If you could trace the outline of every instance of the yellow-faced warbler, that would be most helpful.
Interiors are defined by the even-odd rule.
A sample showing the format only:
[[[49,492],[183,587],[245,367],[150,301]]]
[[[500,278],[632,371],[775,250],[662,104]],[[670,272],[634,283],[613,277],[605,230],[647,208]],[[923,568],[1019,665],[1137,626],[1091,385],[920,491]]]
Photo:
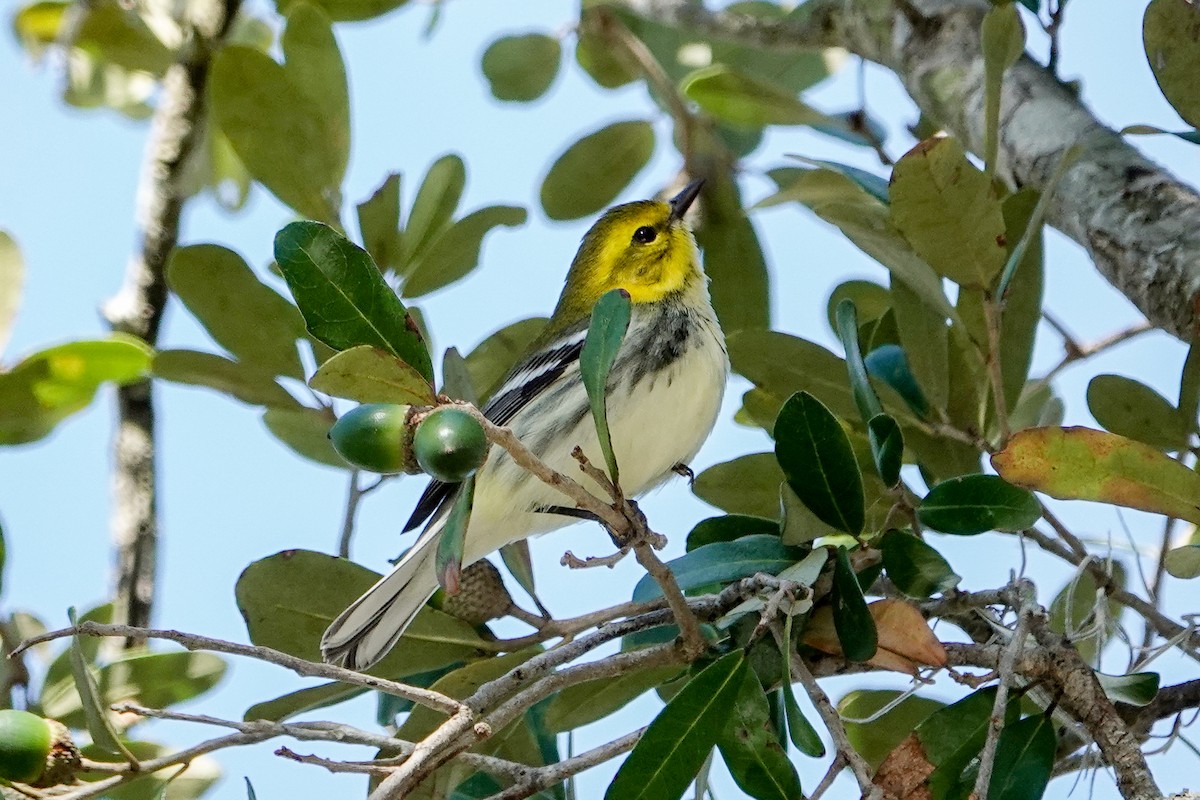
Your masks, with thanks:
[[[563,473],[580,474],[570,452],[577,444],[594,464],[604,464],[580,371],[579,359],[594,303],[611,289],[625,289],[633,306],[628,331],[607,379],[607,409],[611,438],[624,493],[634,497],[658,485],[694,456],[715,423],[729,367],[724,340],[711,304],[695,240],[682,218],[699,193],[701,181],[694,181],[669,202],[641,201],[610,208],[584,236],[552,318],[482,410],[490,421],[510,427],[517,437],[549,466]],[[424,531],[391,571],[345,611],[327,629],[320,643],[325,660],[354,669],[368,668],[388,652],[439,585],[434,565],[437,543],[459,485],[434,481],[426,488],[404,530],[426,523]],[[462,561],[465,566],[510,543],[572,523],[573,518],[543,510],[563,504],[564,496],[515,464],[504,450],[493,447],[478,473]],[[597,484],[579,477],[599,497],[606,496]]]

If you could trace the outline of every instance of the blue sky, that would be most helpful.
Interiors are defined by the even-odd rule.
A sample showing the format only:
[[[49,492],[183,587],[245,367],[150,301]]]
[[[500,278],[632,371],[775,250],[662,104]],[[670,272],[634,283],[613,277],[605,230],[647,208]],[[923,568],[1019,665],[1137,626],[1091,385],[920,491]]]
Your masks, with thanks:
[[[345,193],[348,203],[362,201],[391,170],[403,171],[406,203],[429,163],[448,151],[462,153],[469,171],[463,209],[498,203],[525,205],[531,212],[527,226],[490,235],[477,273],[421,302],[438,350],[453,344],[464,350],[509,321],[550,311],[586,221],[549,223],[536,205],[540,179],[563,147],[607,122],[654,115],[643,87],[602,92],[568,59],[547,97],[529,106],[492,100],[477,65],[485,46],[500,33],[569,31],[575,5],[557,0],[504,4],[465,0],[444,5],[441,22],[428,41],[421,36],[430,7],[416,4],[372,22],[338,26],[352,92],[353,144]],[[5,364],[47,344],[105,334],[97,308],[118,286],[135,240],[135,194],[147,127],[107,112],[69,109],[57,98],[60,77],[54,68],[31,66],[10,37],[0,37],[0,69],[10,124],[0,126],[0,223],[20,244],[28,269],[24,298]],[[286,548],[335,549],[346,488],[344,473],[298,460],[266,434],[253,410],[207,390],[159,386],[162,555],[157,624],[239,641],[246,635],[232,595],[237,575],[251,561]],[[110,577],[108,455],[113,415],[112,392],[103,391],[95,404],[40,443],[0,452],[0,505],[9,547],[3,599],[6,608],[31,609],[53,627],[64,625],[66,606],[88,607],[104,599]],[[1068,9],[1061,73],[1083,79],[1083,97],[1114,128],[1139,122],[1176,130],[1183,126],[1159,93],[1140,48],[1141,3],[1099,0]],[[754,214],[772,268],[774,327],[835,346],[825,321],[825,302],[834,284],[850,278],[886,279],[885,273],[836,232],[795,205]],[[1133,306],[1101,280],[1078,247],[1051,233],[1047,253],[1047,304],[1085,342],[1137,321]],[[576,526],[533,543],[541,594],[555,614],[570,615],[625,598],[640,574],[632,561],[610,571],[568,572],[556,565],[561,551],[607,553],[605,538],[595,527]],[[205,196],[187,205],[181,243],[226,243],[264,274],[274,232],[292,217],[270,194],[256,187],[245,211],[230,217]],[[1185,349],[1170,337],[1153,333],[1067,373],[1056,383],[1072,424],[1093,424],[1084,401],[1087,379],[1101,371],[1134,376],[1173,398]],[[242,797],[241,775],[253,779],[260,798],[357,794],[363,781],[275,759],[274,743],[220,754],[227,778],[213,797]],[[422,481],[396,481],[364,503],[353,553],[356,560],[380,571],[405,543],[398,535]],[[748,202],[769,192],[763,170],[781,164],[784,152],[844,161],[881,172],[873,156],[795,129],[772,130],[743,177]],[[277,668],[238,660],[216,692],[193,705],[192,710],[237,719],[250,703],[306,685]],[[999,586],[1022,561],[1014,539],[994,534],[965,541],[937,540],[966,586]],[[1150,518],[1097,506],[1062,504],[1060,511],[1083,535],[1127,551],[1122,523],[1140,546],[1154,546],[1161,526]],[[888,126],[890,154],[899,157],[910,141],[904,129],[917,115],[891,74],[870,67],[867,82],[870,109]],[[675,481],[644,503],[652,523],[673,538],[668,554],[682,551],[683,533],[712,511]],[[734,380],[717,430],[692,466],[699,468],[771,446],[764,435],[731,422],[745,383]],[[672,176],[679,162],[661,120],[656,158],[620,199],[648,197]],[[1200,177],[1195,148],[1166,136],[1135,141],[1193,185]],[[576,736],[578,751],[644,723],[656,701],[647,698]],[[172,301],[161,345],[216,349],[186,311]],[[848,110],[856,101],[853,60],[845,70],[806,98],[825,111]],[[1031,552],[1029,564],[1046,604],[1071,573]],[[1157,766],[1164,788],[1181,787],[1191,756],[1179,746]],[[320,715],[370,727],[374,704],[362,699]],[[1173,580],[1166,596],[1176,614],[1197,608],[1195,587]],[[163,724],[153,736],[184,746],[209,733],[192,726]],[[1057,336],[1043,325],[1034,368],[1052,365],[1061,351]],[[582,779],[580,797],[596,796],[616,767],[607,764]],[[814,787],[825,766],[799,757],[805,786]],[[298,746],[298,750],[352,758],[350,748]],[[1094,782],[1100,797],[1116,794],[1107,776]],[[826,686],[835,697],[862,681],[842,681]],[[1073,786],[1069,779],[1053,784],[1053,796],[1065,796]],[[845,777],[835,787],[838,798],[855,794]],[[717,784],[722,799],[738,796],[725,779]],[[942,680],[931,694],[952,697],[953,686]],[[870,685],[899,686],[900,680],[879,677]],[[1176,678],[1195,674],[1175,666]]]

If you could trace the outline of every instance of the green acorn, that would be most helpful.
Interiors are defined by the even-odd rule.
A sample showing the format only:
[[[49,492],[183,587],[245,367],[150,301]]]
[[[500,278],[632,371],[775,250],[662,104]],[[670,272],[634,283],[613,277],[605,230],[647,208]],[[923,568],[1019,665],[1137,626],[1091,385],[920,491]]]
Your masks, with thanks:
[[[39,787],[48,787],[70,782],[80,767],[80,754],[66,727],[56,720],[49,720],[25,711],[6,709],[0,711],[0,778]]]
[[[412,453],[412,431],[409,423],[414,410],[410,406],[380,403],[361,405],[347,412],[330,428],[329,437],[336,451],[350,464],[365,470],[384,474],[401,473],[415,474],[421,470]]]
[[[484,463],[487,455],[488,441],[481,425],[468,411],[452,406],[444,406],[433,410],[419,424],[413,439],[412,449],[418,463],[425,472],[438,480],[449,483],[461,483]]]

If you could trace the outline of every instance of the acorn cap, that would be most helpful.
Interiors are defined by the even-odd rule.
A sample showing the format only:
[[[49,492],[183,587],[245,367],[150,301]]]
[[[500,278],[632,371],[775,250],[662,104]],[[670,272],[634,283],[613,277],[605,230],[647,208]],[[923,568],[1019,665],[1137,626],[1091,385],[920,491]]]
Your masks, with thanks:
[[[46,722],[50,728],[52,737],[51,748],[40,776],[29,785],[39,788],[44,788],[73,782],[75,776],[81,766],[81,758],[79,749],[73,741],[66,726],[56,720],[47,718]]]
[[[441,607],[443,611],[466,621],[475,626],[506,615],[512,605],[512,599],[504,584],[499,570],[489,561],[484,559],[465,567],[461,572],[459,592],[452,596],[444,594]]]

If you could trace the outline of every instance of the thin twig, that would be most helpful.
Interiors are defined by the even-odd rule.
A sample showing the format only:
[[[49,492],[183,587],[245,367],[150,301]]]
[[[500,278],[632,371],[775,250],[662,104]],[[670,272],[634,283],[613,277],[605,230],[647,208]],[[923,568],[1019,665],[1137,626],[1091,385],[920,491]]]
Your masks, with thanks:
[[[879,800],[882,796],[882,789],[873,783],[871,766],[854,748],[850,742],[838,712],[801,658],[791,658],[791,676],[802,683],[817,709],[832,737],[839,755],[843,758],[854,774],[863,797],[867,800]]]
[[[75,634],[102,637],[121,637],[172,641],[191,651],[201,650],[243,656],[284,667],[304,677],[318,677],[368,688],[406,699],[444,714],[455,714],[463,708],[457,701],[438,692],[368,675],[329,664],[308,661],[270,648],[235,643],[213,638],[171,630],[150,629],[85,621],[77,626],[48,632],[22,642],[10,656],[18,654],[36,644],[70,636]]]
[[[981,752],[979,769],[975,784],[974,795],[979,800],[986,800],[990,786],[1000,734],[1003,728],[1008,702],[1009,686],[1014,678],[1014,667],[1025,646],[1029,623],[1029,597],[1034,588],[1025,581],[1014,585],[1011,591],[1018,597],[1016,608],[1017,620],[1010,640],[1005,647],[996,671],[998,676],[998,685],[989,722],[985,744]]]
[[[338,556],[345,559],[350,559],[350,546],[355,527],[356,516],[359,503],[363,495],[358,483],[361,472],[357,469],[353,469],[349,472],[347,496],[343,518],[343,522],[338,544]]]
[[[526,777],[512,787],[492,796],[489,800],[523,800],[541,791],[552,787],[592,767],[605,762],[633,748],[646,729],[642,728],[624,735],[605,744],[550,765],[530,770]]]

